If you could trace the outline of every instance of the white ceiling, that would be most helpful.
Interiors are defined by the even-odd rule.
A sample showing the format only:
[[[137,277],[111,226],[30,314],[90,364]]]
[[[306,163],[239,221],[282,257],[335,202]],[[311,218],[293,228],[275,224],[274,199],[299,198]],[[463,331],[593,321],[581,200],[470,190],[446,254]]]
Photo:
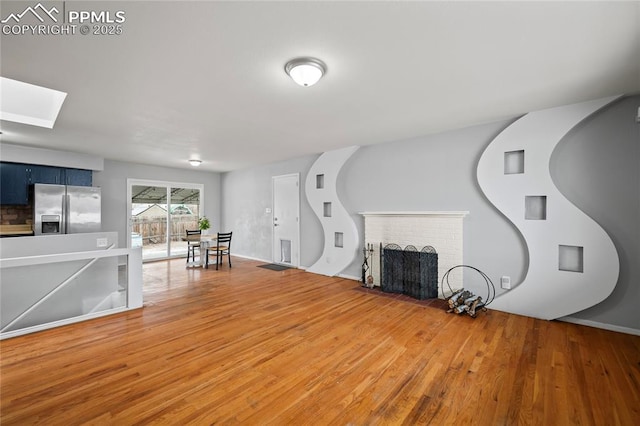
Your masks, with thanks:
[[[53,130],[2,121],[2,142],[96,154],[109,159],[188,168],[188,158],[202,158],[204,170],[227,171],[353,145],[365,145],[414,137],[517,116],[525,112],[617,94],[640,92],[640,1],[615,2],[139,2],[65,2],[66,9],[126,11],[123,35],[24,36],[2,35],[0,75],[69,93]],[[299,56],[314,56],[327,63],[328,72],[318,84],[306,89],[293,83],[283,71],[286,61]],[[2,1],[1,18],[38,1],[14,4]]]

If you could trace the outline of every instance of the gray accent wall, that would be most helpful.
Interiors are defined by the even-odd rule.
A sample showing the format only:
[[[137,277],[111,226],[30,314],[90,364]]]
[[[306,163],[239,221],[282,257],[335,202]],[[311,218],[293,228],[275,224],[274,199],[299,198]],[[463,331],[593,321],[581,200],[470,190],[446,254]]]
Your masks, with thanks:
[[[93,185],[102,187],[102,231],[118,231],[118,247],[127,247],[127,179],[140,179],[170,182],[203,184],[205,193],[204,200],[204,214],[211,220],[213,233],[220,229],[221,206],[220,174],[215,172],[161,167],[109,160],[105,160],[103,171],[93,172]]]
[[[319,221],[311,209],[304,193],[304,184],[309,170],[319,155],[311,155],[282,162],[274,163],[249,169],[224,173],[222,177],[222,226],[225,231],[233,231],[233,253],[269,262],[273,260],[272,254],[273,214],[265,212],[267,208],[273,210],[272,177],[296,173],[300,174],[300,266],[305,268],[313,264],[321,254],[324,240],[322,229]]]
[[[356,213],[364,211],[413,211],[424,210],[470,211],[464,221],[464,262],[483,270],[499,288],[500,276],[509,275],[514,285],[524,280],[528,266],[528,256],[526,244],[518,231],[484,196],[477,183],[476,171],[479,158],[488,144],[514,120],[506,120],[413,139],[361,147],[344,166],[338,178],[338,196],[355,221],[363,244],[363,219]],[[640,96],[624,98],[587,119],[562,140],[553,155],[550,167],[553,178],[562,193],[603,227],[612,238],[620,256],[621,270],[618,284],[612,295],[600,304],[575,315],[578,319],[640,330],[640,310],[636,307],[640,296],[640,135],[640,125],[635,122]],[[271,176],[299,172],[302,184],[317,155],[241,171],[222,174],[223,226],[242,230],[234,236],[234,251],[242,255],[271,260],[271,217],[265,214],[265,208],[271,205]],[[320,224],[311,210],[301,188],[301,266],[312,265],[322,253],[323,239]],[[464,274],[465,286],[485,297],[484,282],[471,271]],[[357,259],[343,271],[343,275],[357,277],[361,276],[361,258]],[[496,288],[498,295],[505,290]]]

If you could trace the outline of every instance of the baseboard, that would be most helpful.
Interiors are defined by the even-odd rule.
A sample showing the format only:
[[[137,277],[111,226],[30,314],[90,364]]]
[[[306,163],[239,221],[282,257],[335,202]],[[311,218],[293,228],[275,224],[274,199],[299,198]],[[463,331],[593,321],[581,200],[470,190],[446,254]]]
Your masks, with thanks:
[[[637,329],[609,324],[595,321],[587,320],[571,317],[563,317],[557,319],[560,321],[582,325],[601,329],[623,333],[628,334],[640,336],[640,329]]]
[[[337,276],[341,278],[343,278],[357,281],[361,281],[362,279],[363,278],[347,274],[338,274]]]
[[[267,263],[272,263],[272,261],[270,260],[260,258],[249,256],[239,254],[235,253],[232,253],[232,257],[237,257],[250,260],[259,261]]]

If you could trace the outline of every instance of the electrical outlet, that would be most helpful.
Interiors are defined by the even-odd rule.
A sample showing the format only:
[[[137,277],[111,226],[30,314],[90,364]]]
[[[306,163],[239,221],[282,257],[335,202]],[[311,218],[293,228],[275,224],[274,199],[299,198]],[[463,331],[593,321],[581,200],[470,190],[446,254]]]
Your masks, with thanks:
[[[509,276],[502,276],[500,281],[501,283],[501,288],[504,289],[511,289],[511,281]]]
[[[97,246],[98,248],[107,247],[108,243],[108,239],[106,238],[97,238]]]

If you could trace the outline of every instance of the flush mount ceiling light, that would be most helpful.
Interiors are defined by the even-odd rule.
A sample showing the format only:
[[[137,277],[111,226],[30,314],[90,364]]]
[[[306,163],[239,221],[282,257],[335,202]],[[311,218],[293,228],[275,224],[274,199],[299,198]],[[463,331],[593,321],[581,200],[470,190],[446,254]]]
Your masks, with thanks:
[[[311,86],[318,82],[326,71],[326,65],[321,61],[317,59],[308,57],[301,58],[297,58],[290,61],[285,65],[285,72],[298,84],[306,87]]]
[[[194,167],[198,167],[202,162],[201,160],[196,159],[193,159],[189,160],[190,165]]]

